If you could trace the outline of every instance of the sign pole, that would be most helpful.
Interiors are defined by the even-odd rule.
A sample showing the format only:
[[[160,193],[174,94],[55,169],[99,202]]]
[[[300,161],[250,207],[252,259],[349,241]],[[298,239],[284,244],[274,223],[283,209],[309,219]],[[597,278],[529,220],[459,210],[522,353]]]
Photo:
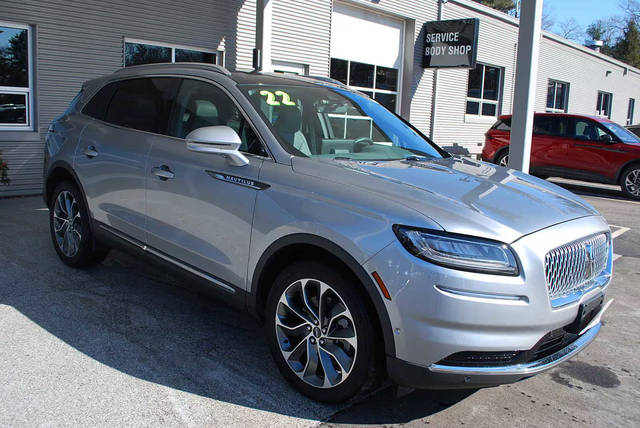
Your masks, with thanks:
[[[511,127],[511,137],[508,162],[509,168],[516,169],[528,174],[529,168],[535,104],[535,94],[537,79],[543,0],[528,0],[521,3],[521,11],[518,44],[513,113]]]

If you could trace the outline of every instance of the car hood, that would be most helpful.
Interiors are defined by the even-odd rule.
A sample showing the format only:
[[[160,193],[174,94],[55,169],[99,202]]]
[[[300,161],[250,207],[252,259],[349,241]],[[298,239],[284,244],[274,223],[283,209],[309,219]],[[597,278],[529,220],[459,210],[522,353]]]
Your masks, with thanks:
[[[551,183],[523,173],[494,165],[455,156],[443,159],[431,160],[366,161],[293,158],[294,171],[337,183],[357,187],[376,197],[382,197],[415,210],[437,223],[446,231],[484,237],[510,243],[527,234],[566,221],[586,216],[599,215],[595,209],[572,193]]]

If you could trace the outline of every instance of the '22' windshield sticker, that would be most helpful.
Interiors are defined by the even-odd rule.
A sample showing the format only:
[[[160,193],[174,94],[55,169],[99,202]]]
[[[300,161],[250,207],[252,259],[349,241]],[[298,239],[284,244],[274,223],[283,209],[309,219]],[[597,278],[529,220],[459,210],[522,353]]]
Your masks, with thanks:
[[[260,91],[260,95],[266,97],[266,102],[268,105],[277,106],[282,104],[289,106],[294,106],[297,104],[291,100],[291,98],[289,94],[283,91],[279,90],[275,91],[275,93],[267,90]],[[281,101],[277,101],[277,97],[281,97]]]

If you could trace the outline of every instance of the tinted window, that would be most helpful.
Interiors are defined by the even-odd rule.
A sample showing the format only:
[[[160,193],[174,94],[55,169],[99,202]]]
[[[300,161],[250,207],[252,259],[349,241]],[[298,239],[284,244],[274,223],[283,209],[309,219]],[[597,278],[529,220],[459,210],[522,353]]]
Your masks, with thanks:
[[[22,29],[0,26],[0,86],[11,87],[29,87],[28,70],[28,33],[26,29]]]
[[[105,116],[107,108],[112,97],[120,82],[113,82],[101,88],[85,106],[82,111],[85,114],[97,119],[103,120]]]
[[[574,122],[574,126],[572,130],[572,137],[579,139],[593,141],[597,141],[604,135],[606,135],[606,133],[595,121],[587,119],[576,119]]]
[[[352,61],[350,64],[350,78],[349,85],[353,86],[371,88],[373,88],[374,74],[374,67],[373,65],[355,62]]]
[[[468,91],[468,96],[474,98],[481,98],[482,93],[483,73],[483,67],[481,66],[476,67],[476,68],[469,70]]]
[[[142,78],[122,81],[112,98],[108,108],[105,120],[113,124],[144,131],[157,133],[161,134],[165,132],[177,80],[172,78]]]
[[[563,117],[551,116],[536,116],[534,119],[533,133],[538,135],[557,136],[562,136],[567,135],[568,127],[568,118]]]
[[[260,141],[234,102],[218,87],[201,81],[185,79],[182,84],[178,93],[174,109],[169,122],[168,134],[175,137],[184,138],[192,131],[201,127],[222,125],[231,127],[236,131],[242,140],[241,151],[264,156],[267,155]]]
[[[330,77],[339,81],[345,84],[349,83],[347,79],[348,73],[348,61],[341,59],[331,58],[331,64]]]
[[[510,132],[511,123],[511,119],[504,119],[502,120],[498,120],[492,127],[492,129]]]
[[[154,63],[171,62],[172,53],[171,52],[171,48],[139,43],[131,43],[127,42],[125,45],[125,66],[130,66]]]
[[[215,64],[216,60],[216,54],[212,53],[185,49],[175,48],[175,62],[191,62],[206,63]]]
[[[398,73],[397,69],[379,66],[376,66],[376,88],[385,90],[396,91],[397,89]]]

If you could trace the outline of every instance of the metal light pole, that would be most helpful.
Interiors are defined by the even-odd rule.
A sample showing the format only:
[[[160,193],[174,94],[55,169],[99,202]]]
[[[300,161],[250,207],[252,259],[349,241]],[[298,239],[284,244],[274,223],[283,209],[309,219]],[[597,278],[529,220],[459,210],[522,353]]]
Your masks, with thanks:
[[[519,30],[514,99],[508,164],[510,168],[517,169],[526,173],[529,171],[531,144],[535,104],[535,95],[537,78],[543,0],[523,0],[521,6],[521,12]]]

